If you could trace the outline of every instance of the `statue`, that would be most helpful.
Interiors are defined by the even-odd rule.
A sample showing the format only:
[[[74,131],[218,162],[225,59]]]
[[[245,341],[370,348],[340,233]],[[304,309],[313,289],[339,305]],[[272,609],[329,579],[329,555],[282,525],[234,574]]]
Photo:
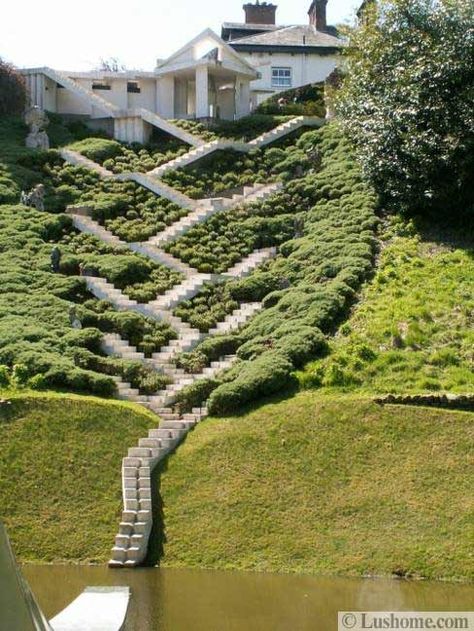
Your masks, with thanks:
[[[294,226],[295,238],[300,238],[304,236],[304,232],[305,224],[304,218],[300,216],[295,216],[294,221]]]
[[[82,324],[78,316],[77,315],[76,308],[75,306],[71,306],[69,310],[69,318],[71,326],[75,329],[78,330],[82,329]]]
[[[61,254],[60,249],[56,245],[51,252],[51,268],[54,274],[59,272],[61,258]]]
[[[40,211],[44,211],[44,204],[45,188],[43,184],[38,184],[28,193],[21,191],[20,199],[20,203],[30,207],[33,207]]]
[[[45,113],[37,106],[33,106],[25,112],[25,122],[30,128],[30,132],[26,139],[26,146],[29,148],[37,148],[47,150],[50,148],[49,138],[44,128],[50,123]]]

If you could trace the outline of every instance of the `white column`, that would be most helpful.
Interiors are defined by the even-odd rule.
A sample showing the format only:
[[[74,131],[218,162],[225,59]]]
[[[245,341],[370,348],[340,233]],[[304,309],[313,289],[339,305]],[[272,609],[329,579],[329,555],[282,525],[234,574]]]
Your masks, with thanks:
[[[206,65],[196,66],[196,118],[207,118],[209,115],[209,92],[208,69]]]
[[[175,118],[175,106],[174,102],[175,92],[175,81],[174,76],[167,75],[159,78],[157,81],[157,87],[156,106],[157,114],[163,118],[170,119]]]
[[[250,112],[250,85],[249,81],[244,80],[241,84],[240,98],[239,103],[239,111],[237,112],[238,116],[247,116]]]

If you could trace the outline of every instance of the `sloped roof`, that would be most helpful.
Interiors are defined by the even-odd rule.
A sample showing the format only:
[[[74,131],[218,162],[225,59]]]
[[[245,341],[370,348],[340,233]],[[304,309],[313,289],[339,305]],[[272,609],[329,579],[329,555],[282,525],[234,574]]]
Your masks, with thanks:
[[[248,30],[271,31],[277,30],[285,27],[273,24],[267,24],[245,23],[236,23],[226,22],[222,24],[222,29]]]
[[[344,45],[344,41],[337,36],[337,30],[333,27],[329,27],[327,32],[317,31],[315,27],[311,25],[293,25],[295,26],[284,27],[274,31],[257,35],[253,35],[230,41],[231,46],[238,46],[242,45],[249,46],[275,46],[302,47],[300,46],[339,48]]]

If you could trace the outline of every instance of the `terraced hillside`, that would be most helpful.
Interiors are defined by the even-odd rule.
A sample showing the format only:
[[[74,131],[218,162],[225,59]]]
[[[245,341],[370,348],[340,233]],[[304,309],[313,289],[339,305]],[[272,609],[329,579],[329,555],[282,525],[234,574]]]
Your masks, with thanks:
[[[10,307],[22,293],[31,296],[2,320],[8,329],[0,358],[7,367],[20,366],[24,382],[37,387],[59,387],[108,395],[117,392],[157,409],[174,401],[187,410],[209,398],[210,409],[220,412],[291,384],[293,369],[325,348],[325,337],[351,301],[358,286],[370,270],[375,248],[375,198],[362,182],[343,138],[335,127],[305,131],[299,118],[295,130],[285,123],[271,146],[272,133],[258,137],[259,147],[230,155],[218,148],[187,167],[168,170],[161,178],[152,174],[161,157],[172,158],[186,149],[169,138],[151,149],[128,147],[104,138],[84,138],[62,151],[34,152],[21,147],[25,131],[19,123],[9,121],[2,127],[5,188],[2,210],[4,232],[3,254],[13,282],[2,290],[5,301]],[[41,182],[46,189],[45,212],[11,204],[21,189]],[[49,256],[53,245],[59,248],[62,256],[57,274],[49,269]],[[57,332],[48,327],[53,303]],[[75,314],[83,326],[80,330],[70,328]],[[229,190],[229,197],[205,198]],[[144,174],[141,179],[129,170],[133,168]],[[12,316],[22,322],[12,329]],[[231,363],[235,364],[229,372],[219,372]],[[37,331],[28,328],[34,319]]]

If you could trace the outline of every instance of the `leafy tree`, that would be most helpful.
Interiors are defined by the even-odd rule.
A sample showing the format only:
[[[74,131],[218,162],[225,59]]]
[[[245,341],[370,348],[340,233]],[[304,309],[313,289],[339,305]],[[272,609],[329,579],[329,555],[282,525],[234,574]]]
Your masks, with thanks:
[[[6,62],[0,58],[0,116],[19,114],[23,112],[26,102],[26,90],[24,78],[17,70],[14,66]]]
[[[412,213],[429,214],[435,211],[449,214],[472,215],[474,204],[474,188],[471,181],[474,165],[474,5],[471,0],[382,0],[377,7],[368,5],[361,26],[350,35],[348,48],[347,77],[339,98],[338,111],[349,135],[355,143],[365,172],[383,196],[386,204],[396,209]]]

